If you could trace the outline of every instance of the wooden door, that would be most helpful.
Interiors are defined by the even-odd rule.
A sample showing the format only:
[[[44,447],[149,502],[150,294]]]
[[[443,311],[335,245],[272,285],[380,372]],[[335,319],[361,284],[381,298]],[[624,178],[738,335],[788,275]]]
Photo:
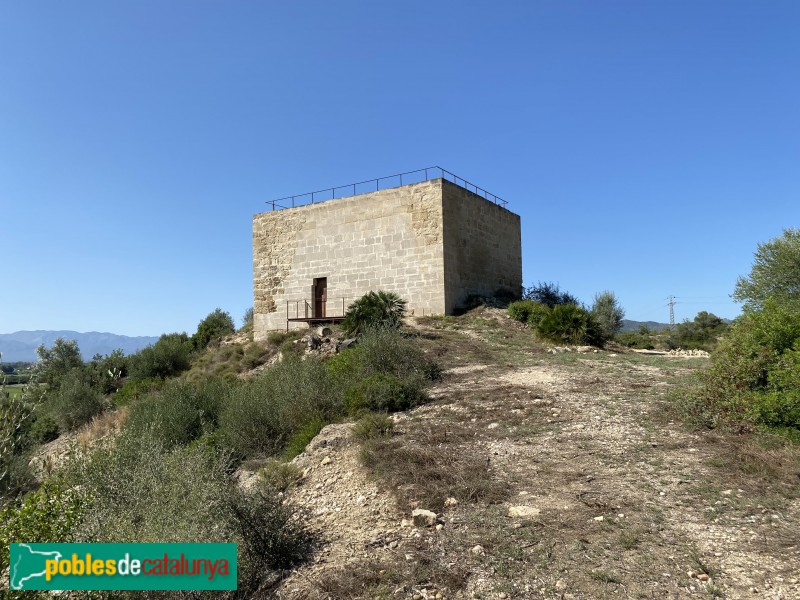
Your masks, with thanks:
[[[314,281],[314,311],[313,318],[324,318],[326,315],[327,291],[327,278],[316,278]]]

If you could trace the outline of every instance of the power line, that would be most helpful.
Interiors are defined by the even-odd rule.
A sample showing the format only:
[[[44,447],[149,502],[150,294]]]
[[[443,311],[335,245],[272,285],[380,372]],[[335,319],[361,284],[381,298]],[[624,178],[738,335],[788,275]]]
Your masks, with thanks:
[[[730,301],[691,301],[687,302],[685,301],[681,301],[680,304],[692,304],[711,305],[732,304],[736,304],[736,302]]]

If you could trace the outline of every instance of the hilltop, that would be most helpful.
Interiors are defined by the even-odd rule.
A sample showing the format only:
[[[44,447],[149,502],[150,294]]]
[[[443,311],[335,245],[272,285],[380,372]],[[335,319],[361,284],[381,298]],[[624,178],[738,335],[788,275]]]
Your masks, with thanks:
[[[81,527],[103,524],[90,539],[113,540],[132,525],[136,534],[220,542],[217,531],[238,522],[205,509],[233,498],[246,517],[238,538],[243,565],[256,564],[261,579],[240,590],[242,597],[307,599],[390,598],[417,600],[537,598],[555,600],[618,598],[799,598],[800,458],[798,447],[754,434],[701,430],[688,426],[679,400],[710,360],[704,355],[640,353],[613,344],[608,348],[552,346],[500,309],[482,306],[460,316],[410,318],[400,333],[365,335],[347,351],[338,328],[276,334],[262,347],[244,330],[204,349],[181,379],[164,385],[154,394],[116,392],[117,408],[39,448],[31,463],[39,477],[59,467],[73,446],[93,454],[80,481],[93,490],[91,507]],[[315,401],[327,402],[328,388],[358,365],[413,364],[432,373],[416,408],[391,414],[334,413],[327,420],[309,419]],[[345,392],[346,405],[365,399],[350,392],[373,393],[372,401],[393,400],[390,375],[371,375]],[[209,450],[228,446],[245,458],[234,465],[213,462]],[[242,499],[267,501],[257,510]],[[125,468],[108,469],[109,459]]]
[[[550,598],[554,599],[723,597],[730,598],[800,598],[800,581],[796,572],[800,551],[793,532],[800,529],[800,458],[796,450],[742,442],[727,434],[687,430],[671,405],[675,395],[709,359],[642,355],[634,352],[554,348],[531,342],[530,331],[493,309],[480,309],[465,316],[417,319],[414,335],[445,369],[443,380],[432,389],[433,403],[393,416],[394,431],[388,439],[359,444],[353,437],[351,424],[328,425],[293,462],[303,476],[287,498],[302,511],[322,541],[312,561],[292,572],[280,588],[280,598]]]

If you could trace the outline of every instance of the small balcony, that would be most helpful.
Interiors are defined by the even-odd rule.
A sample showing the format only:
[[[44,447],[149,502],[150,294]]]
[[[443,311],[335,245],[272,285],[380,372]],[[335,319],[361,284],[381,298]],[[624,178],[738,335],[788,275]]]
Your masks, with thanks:
[[[327,323],[337,323],[343,321],[347,306],[356,298],[340,297],[339,298],[310,300],[308,299],[286,300],[286,310],[287,332],[291,323],[303,322],[312,325]]]

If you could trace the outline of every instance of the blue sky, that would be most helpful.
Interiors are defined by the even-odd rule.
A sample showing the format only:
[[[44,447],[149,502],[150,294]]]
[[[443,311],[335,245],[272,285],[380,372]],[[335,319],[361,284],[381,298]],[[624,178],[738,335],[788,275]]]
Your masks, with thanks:
[[[677,295],[676,317],[680,320],[704,309],[732,318],[739,310],[729,299],[737,275],[748,272],[756,245],[800,224],[800,4],[796,2],[678,1],[386,2],[169,1],[6,2],[0,8],[0,251],[4,267],[0,303],[0,333],[26,329],[100,330],[137,336],[195,329],[199,320],[219,305],[239,319],[252,300],[251,218],[272,198],[438,164],[511,201],[509,208],[522,216],[524,282],[553,281],[586,301],[604,288],[615,291],[631,319],[666,321],[666,296]]]

